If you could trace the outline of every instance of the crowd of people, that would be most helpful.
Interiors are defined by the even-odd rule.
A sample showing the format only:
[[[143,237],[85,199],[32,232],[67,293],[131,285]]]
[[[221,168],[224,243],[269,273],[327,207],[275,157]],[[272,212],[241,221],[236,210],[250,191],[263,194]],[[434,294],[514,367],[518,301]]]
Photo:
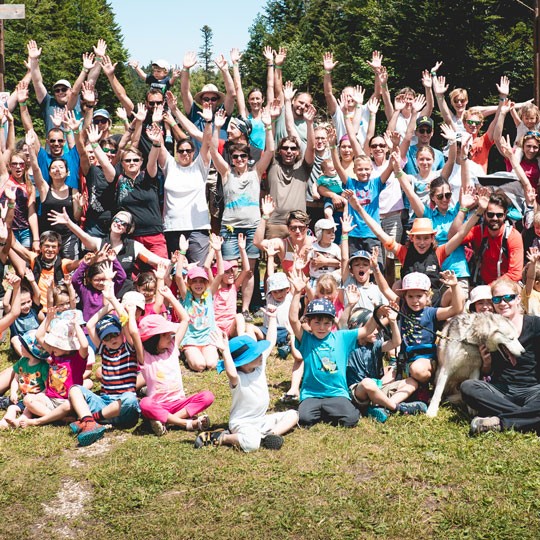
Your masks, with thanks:
[[[446,320],[464,312],[493,312],[513,322],[525,351],[518,359],[482,348],[482,379],[462,384],[463,401],[475,411],[470,433],[509,429],[537,431],[540,427],[540,221],[538,207],[540,111],[532,102],[515,103],[510,100],[510,81],[503,75],[497,85],[498,104],[469,107],[467,89],[449,91],[439,63],[419,73],[423,92],[407,87],[390,94],[388,73],[378,50],[372,53],[373,91],[368,99],[362,86],[348,86],[336,97],[331,78],[337,61],[331,52],[321,52],[322,85],[327,107],[316,110],[311,94],[282,79],[287,49],[261,51],[267,66],[266,88],[243,89],[240,67],[243,55],[236,49],[214,60],[226,91],[208,83],[193,95],[189,72],[197,65],[196,53],[186,52],[181,68],[156,59],[147,75],[134,59],[129,64],[148,87],[144,103],[133,103],[118,79],[102,39],[82,59],[82,69],[73,83],[61,78],[48,91],[41,75],[42,49],[33,41],[28,42],[28,70],[0,110],[0,252],[3,304],[0,331],[8,331],[17,362],[0,373],[0,429],[17,429],[65,421],[82,447],[100,439],[109,427],[131,428],[143,417],[158,437],[175,427],[195,432],[195,447],[230,445],[246,451],[281,448],[286,432],[321,422],[353,428],[363,415],[383,423],[393,414],[425,414],[437,367],[437,331]],[[225,370],[231,393],[229,430],[212,430],[208,413],[215,396],[208,388],[187,396],[182,383],[181,362],[191,371]],[[275,347],[278,357],[294,359],[289,390],[280,399],[291,408],[270,415],[266,364]],[[113,129],[113,112],[100,107],[95,85],[99,77],[106,77],[120,105],[115,114],[122,129]],[[46,131],[43,144],[34,129],[28,100],[37,99]],[[486,174],[493,146],[505,157],[507,172]],[[17,106],[26,136],[16,143],[13,112]],[[518,133],[513,142],[504,132],[509,113]],[[446,144],[442,149],[430,144],[437,128]],[[436,107],[444,121],[437,126]]]

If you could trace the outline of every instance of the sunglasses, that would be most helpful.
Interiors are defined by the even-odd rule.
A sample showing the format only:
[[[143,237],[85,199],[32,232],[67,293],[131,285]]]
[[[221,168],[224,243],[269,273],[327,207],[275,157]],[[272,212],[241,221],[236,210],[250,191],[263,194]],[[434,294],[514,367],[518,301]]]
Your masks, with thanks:
[[[386,144],[384,143],[375,143],[370,145],[370,148],[374,149],[377,148],[385,148],[386,146]]]
[[[455,103],[466,103],[467,101],[467,99],[465,98],[456,98],[452,101]]]
[[[64,86],[54,87],[54,93],[64,93],[68,91],[68,88]]]
[[[492,299],[493,304],[500,304],[503,300],[505,303],[509,303],[516,299],[518,295],[516,294],[504,294],[506,295],[497,296],[493,296]]]
[[[527,132],[526,132],[525,136],[529,136],[540,137],[540,132],[536,131],[529,131]]]
[[[447,200],[450,200],[452,196],[452,193],[450,192],[445,192],[447,193],[438,194],[436,195],[436,199],[440,201],[444,199],[443,198]]]
[[[23,162],[14,162],[9,165],[13,168],[23,168],[25,167],[25,163]]]
[[[297,149],[297,147],[295,146],[282,146],[280,150],[286,151],[296,151]]]
[[[491,219],[495,218],[500,219],[504,217],[506,215],[502,212],[486,212],[486,216]]]
[[[121,334],[117,333],[111,333],[102,338],[102,341],[106,342],[118,337]]]
[[[105,147],[101,149],[104,153],[109,154],[107,153],[115,154],[117,153],[117,149],[113,148],[105,148]]]
[[[159,105],[163,105],[163,101],[148,101],[147,103],[149,107],[154,107]]]
[[[190,149],[177,149],[177,152],[180,154],[189,154],[193,153],[193,149],[189,148]]]
[[[123,162],[128,163],[138,163],[142,160],[139,158],[129,158],[127,159],[123,159]]]
[[[249,156],[245,153],[240,153],[242,154],[235,154],[231,156],[233,160],[234,159],[245,159]]]
[[[478,121],[474,120],[466,120],[466,123],[471,126],[480,126],[483,122],[479,120]]]
[[[120,225],[124,227],[126,227],[130,224],[128,222],[124,221],[119,218],[115,217],[116,218],[113,218],[112,222]]]
[[[432,129],[426,128],[421,128],[417,129],[418,133],[423,134],[430,134],[432,133]]]
[[[65,142],[64,139],[50,139],[49,142],[49,144],[53,144],[58,143],[63,144]]]
[[[294,231],[302,232],[306,230],[307,228],[307,226],[303,225],[296,225],[294,226],[288,226],[289,230]]]
[[[220,99],[219,98],[214,96],[215,97],[204,97],[203,96],[202,101],[206,103],[211,102],[216,102]]]
[[[104,124],[108,123],[109,120],[105,118],[96,118],[92,120],[94,125],[100,124]]]

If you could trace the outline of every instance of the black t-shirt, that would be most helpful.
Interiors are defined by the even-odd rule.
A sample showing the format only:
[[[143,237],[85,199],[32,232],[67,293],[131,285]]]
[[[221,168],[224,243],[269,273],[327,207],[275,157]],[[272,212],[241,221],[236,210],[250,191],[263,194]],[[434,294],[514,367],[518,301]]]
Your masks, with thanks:
[[[133,216],[135,225],[134,236],[147,236],[161,233],[163,229],[161,213],[159,204],[158,189],[156,178],[152,177],[146,172],[142,171],[134,181],[117,170],[115,178],[116,190],[116,198],[118,206],[130,212]]]
[[[86,180],[88,192],[88,209],[86,215],[87,220],[86,225],[87,228],[91,226],[98,225],[103,232],[108,231],[113,215],[116,213],[117,207],[115,194],[116,190],[116,181],[109,183],[106,179],[103,170],[99,167],[95,166],[91,166],[86,176]]]
[[[515,366],[513,366],[498,352],[492,353],[492,377],[491,382],[496,385],[500,384],[513,386],[526,387],[535,385],[540,383],[539,371],[540,369],[540,317],[524,315],[523,326],[519,341],[526,351],[518,358]]]

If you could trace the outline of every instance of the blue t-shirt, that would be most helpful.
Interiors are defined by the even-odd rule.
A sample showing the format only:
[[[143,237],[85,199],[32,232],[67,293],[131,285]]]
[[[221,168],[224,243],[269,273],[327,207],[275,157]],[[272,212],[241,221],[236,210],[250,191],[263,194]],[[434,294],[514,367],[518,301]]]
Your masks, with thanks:
[[[310,398],[317,398],[340,397],[350,398],[346,376],[347,361],[350,353],[357,347],[358,330],[340,330],[329,334],[323,339],[319,339],[309,332],[304,331],[301,342],[296,340],[296,345],[304,360],[304,372],[300,394],[300,401]]]
[[[346,182],[345,189],[349,189],[354,191],[359,202],[364,208],[368,215],[380,224],[379,211],[379,195],[386,185],[381,181],[380,177],[370,179],[366,182],[362,182],[356,179],[349,177]],[[350,205],[349,212],[353,219],[353,224],[357,225],[348,235],[360,238],[376,238],[376,236],[366,224],[357,211]]]
[[[369,343],[359,346],[349,355],[347,369],[347,382],[348,386],[358,383],[366,378],[379,379],[383,376],[380,370],[382,355],[382,350],[383,340],[379,338],[373,343]]]
[[[439,246],[448,243],[448,233],[454,220],[458,213],[460,206],[456,204],[448,210],[444,216],[437,208],[433,209],[424,204],[424,213],[423,217],[431,219],[436,233],[435,238]],[[463,246],[459,246],[456,250],[449,255],[442,263],[442,270],[453,270],[458,278],[470,277],[470,273]]]
[[[79,189],[79,173],[80,157],[75,146],[60,156],[62,159],[66,160],[68,168],[68,176],[66,180],[66,186],[76,189]],[[38,153],[38,163],[44,179],[50,185],[49,166],[54,158],[41,147]]]
[[[47,93],[44,98],[42,102],[39,104],[42,117],[44,121],[45,125],[45,132],[48,134],[49,131],[55,127],[51,119],[54,114],[56,109],[65,110],[65,106],[59,105],[55,98],[51,94]],[[79,97],[74,107],[73,112],[77,120],[82,119],[82,115],[80,105],[80,97]]]
[[[11,338],[22,335],[31,330],[34,330],[38,328],[40,324],[38,317],[38,310],[33,305],[28,314],[24,315],[21,314],[12,324],[10,327],[10,334]]]
[[[418,149],[418,145],[411,145],[407,153],[407,161],[403,169],[405,173],[413,176],[417,174],[419,171],[416,160],[416,157]],[[434,164],[433,162],[432,170],[436,171],[442,169],[445,164],[445,159],[443,153],[439,150],[433,148],[435,155]]]
[[[254,119],[251,114],[248,114],[248,119],[251,120],[252,126],[252,130],[249,138],[249,142],[254,146],[259,149],[264,150],[265,146],[266,135],[265,131],[265,127],[261,119]]]
[[[437,319],[436,318],[437,308],[428,306],[417,312],[412,311],[406,307],[405,313],[409,318],[401,317],[400,324],[400,330],[402,337],[402,346],[404,347],[408,362],[412,362],[419,358],[436,358],[435,335]],[[426,330],[426,328],[432,331]]]

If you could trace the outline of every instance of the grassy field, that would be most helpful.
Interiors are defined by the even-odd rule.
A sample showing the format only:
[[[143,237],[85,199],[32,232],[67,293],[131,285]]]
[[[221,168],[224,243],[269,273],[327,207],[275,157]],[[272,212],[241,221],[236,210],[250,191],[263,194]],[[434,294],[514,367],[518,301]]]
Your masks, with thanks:
[[[468,421],[455,410],[444,407],[435,421],[422,417],[392,417],[384,426],[363,418],[357,428],[350,430],[321,425],[309,430],[298,429],[287,437],[281,452],[262,450],[248,455],[228,448],[193,449],[194,435],[176,430],[159,439],[139,425],[132,433],[109,431],[104,439],[87,448],[79,448],[66,426],[53,426],[0,433],[0,539],[36,539],[90,538],[94,540],[139,539],[259,539],[280,538],[305,539],[537,539],[540,535],[540,445],[537,436],[507,433],[468,438]],[[214,423],[226,427],[230,397],[225,376],[214,373],[196,374],[186,372],[183,377],[188,393],[207,388],[216,394],[216,403],[208,410]],[[268,372],[274,406],[287,386],[292,362],[275,359],[269,361]],[[8,365],[4,355],[0,367]]]

